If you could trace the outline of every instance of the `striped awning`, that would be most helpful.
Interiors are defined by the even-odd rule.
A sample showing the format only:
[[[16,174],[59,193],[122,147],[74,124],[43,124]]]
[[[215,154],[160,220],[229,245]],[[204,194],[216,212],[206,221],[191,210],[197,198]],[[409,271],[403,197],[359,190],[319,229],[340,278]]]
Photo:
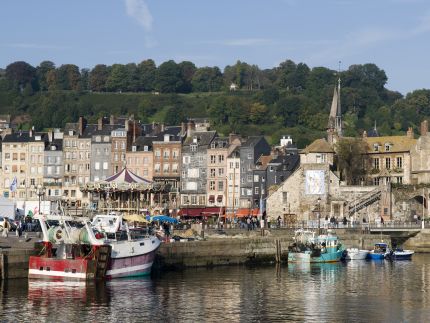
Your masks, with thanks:
[[[127,183],[132,184],[130,183],[143,184],[148,184],[152,183],[152,182],[141,177],[135,174],[126,168],[123,168],[120,172],[111,176],[104,180],[107,182],[114,183]]]

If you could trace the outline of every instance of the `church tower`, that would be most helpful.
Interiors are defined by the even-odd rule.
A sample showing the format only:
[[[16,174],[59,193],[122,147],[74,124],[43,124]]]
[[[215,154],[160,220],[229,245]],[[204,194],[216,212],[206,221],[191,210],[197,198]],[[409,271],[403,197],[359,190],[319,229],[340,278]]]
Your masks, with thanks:
[[[331,107],[328,124],[327,128],[328,138],[329,143],[333,144],[337,141],[339,137],[342,137],[342,130],[341,107],[340,95],[341,83],[340,76],[337,83],[334,89],[334,92]]]

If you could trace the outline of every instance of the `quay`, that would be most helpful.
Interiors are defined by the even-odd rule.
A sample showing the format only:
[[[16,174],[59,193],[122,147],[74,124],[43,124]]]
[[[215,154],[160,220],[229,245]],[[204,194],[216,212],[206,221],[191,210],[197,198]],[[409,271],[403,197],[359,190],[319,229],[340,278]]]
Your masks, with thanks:
[[[202,241],[171,242],[162,244],[158,251],[153,268],[157,271],[177,270],[196,267],[208,267],[230,265],[252,265],[263,264],[286,263],[288,255],[288,246],[292,241],[294,229],[274,229],[267,231],[265,236],[260,236],[260,230],[249,231],[237,229],[228,229],[222,232],[212,229],[205,232],[206,239]],[[30,233],[27,239],[13,235],[6,238],[0,237],[0,275],[1,279],[27,278],[28,270],[28,261],[30,256],[37,254],[36,245],[39,239],[35,233]],[[386,234],[378,234],[362,233],[356,230],[348,229],[336,229],[336,233],[345,247],[358,247],[370,250],[376,242],[389,241],[392,237]],[[404,245],[419,252],[430,252],[430,230],[427,229],[407,241]],[[181,230],[176,230],[175,234],[181,235]]]

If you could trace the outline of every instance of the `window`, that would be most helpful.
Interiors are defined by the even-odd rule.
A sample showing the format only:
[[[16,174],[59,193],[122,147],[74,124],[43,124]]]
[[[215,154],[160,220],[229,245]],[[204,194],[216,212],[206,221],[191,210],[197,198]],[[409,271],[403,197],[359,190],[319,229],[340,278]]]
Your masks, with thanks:
[[[204,196],[199,196],[199,205],[206,205],[206,197]]]
[[[210,162],[211,164],[215,164],[216,162],[216,155],[210,155]]]
[[[374,178],[373,179],[373,185],[378,186],[380,183],[380,178],[378,177]]]
[[[108,162],[103,162],[103,169],[106,170],[108,169]]]
[[[248,159],[252,159],[252,153],[248,153],[247,156]]]
[[[178,164],[174,163],[176,164],[172,164],[172,172],[174,173],[178,173]]]
[[[218,155],[218,162],[220,163],[224,162],[224,155]]]
[[[282,203],[285,205],[287,205],[288,197],[288,192],[282,192]]]
[[[121,149],[124,150],[126,149],[126,144],[123,140],[123,142],[121,142]]]
[[[154,169],[155,173],[160,173],[160,163],[159,165],[158,163],[154,165]]]
[[[213,191],[214,189],[215,191],[215,181],[210,181],[209,184],[209,190]]]
[[[197,150],[197,145],[195,144],[191,144],[190,147],[190,151],[192,152],[196,152]]]
[[[224,168],[218,168],[218,176],[223,176],[224,174]]]
[[[17,173],[18,169],[17,165],[12,165],[12,173]]]
[[[254,194],[257,195],[259,194],[259,187],[254,187]]]
[[[397,168],[401,168],[400,169],[403,167],[402,162],[402,157],[397,157],[396,160],[396,164]]]
[[[190,161],[190,157],[188,156],[183,156],[183,164],[189,164]]]
[[[216,169],[211,168],[210,171],[210,176],[211,178],[215,177],[216,173]]]
[[[5,153],[5,160],[10,160],[10,153]]]
[[[168,150],[164,150],[163,155],[164,159],[169,159],[170,157],[170,151]]]
[[[229,163],[229,168],[232,169],[234,168],[234,163],[232,162]]]
[[[379,170],[380,166],[379,168],[379,158],[374,158],[373,161],[373,168],[377,170]]]
[[[224,189],[224,181],[218,181],[218,191],[223,191]]]
[[[396,181],[398,184],[402,184],[403,182],[403,177],[396,177]]]
[[[100,148],[97,148],[96,150],[96,154],[98,157],[101,153],[101,152]]]
[[[186,189],[189,190],[197,190],[197,182],[187,182],[186,185]]]
[[[156,158],[160,158],[161,154],[161,151],[158,149],[156,149],[154,153],[154,155]]]
[[[252,182],[252,174],[248,174],[247,177],[247,182]]]
[[[95,162],[95,168],[94,166],[95,170],[99,170],[100,168],[100,162]]]
[[[172,155],[173,159],[178,159],[179,155],[178,150],[174,149],[172,152]]]
[[[17,153],[13,153],[12,156],[12,160],[17,161],[18,159],[18,154]],[[33,155],[32,157],[34,157]]]
[[[254,182],[259,182],[259,175],[254,175]]]
[[[164,173],[168,173],[170,170],[170,164],[164,164],[163,167],[163,171]]]
[[[373,143],[373,150],[374,152],[378,152],[379,150],[379,144],[375,143],[374,145]]]
[[[391,144],[387,143],[385,145],[385,151],[388,152],[390,151]]]
[[[197,203],[197,196],[193,195],[191,195],[191,203],[192,205],[196,205]]]
[[[97,142],[101,142],[101,136],[96,136],[95,141]]]
[[[148,157],[144,157],[143,160],[143,165],[148,165],[148,159],[149,161]]]
[[[386,169],[390,169],[391,167],[391,158],[385,158],[385,163]]]
[[[188,178],[199,178],[199,170],[198,168],[194,168],[192,169],[188,169]]]

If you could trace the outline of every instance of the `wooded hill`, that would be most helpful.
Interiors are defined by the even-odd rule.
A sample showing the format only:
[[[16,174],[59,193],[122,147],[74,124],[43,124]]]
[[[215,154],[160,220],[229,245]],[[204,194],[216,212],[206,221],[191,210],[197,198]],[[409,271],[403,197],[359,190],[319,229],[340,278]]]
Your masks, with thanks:
[[[132,115],[143,122],[163,122],[169,125],[177,125],[188,118],[197,117],[208,117],[221,135],[235,132],[244,135],[264,134],[271,143],[276,143],[283,134],[292,135],[300,149],[316,138],[324,137],[334,88],[340,75],[341,81],[341,97],[345,136],[355,136],[374,127],[375,121],[380,135],[390,135],[403,134],[409,126],[416,129],[419,123],[430,116],[430,90],[425,89],[413,91],[405,96],[385,88],[388,76],[374,64],[353,65],[341,73],[324,67],[309,68],[306,64],[287,60],[275,68],[262,70],[257,66],[238,61],[235,65],[228,66],[222,71],[217,67],[197,67],[191,62],[181,62],[167,61],[158,66],[150,59],[137,64],[96,65],[93,69],[81,69],[75,65],[68,64],[57,67],[52,62],[44,61],[36,68],[25,62],[13,62],[0,72],[0,114],[12,114],[21,129],[25,129],[33,125],[38,130],[51,127],[62,127],[67,122],[76,122],[81,114],[93,123],[99,116],[118,115]],[[232,83],[237,85],[236,92],[229,89]]]

